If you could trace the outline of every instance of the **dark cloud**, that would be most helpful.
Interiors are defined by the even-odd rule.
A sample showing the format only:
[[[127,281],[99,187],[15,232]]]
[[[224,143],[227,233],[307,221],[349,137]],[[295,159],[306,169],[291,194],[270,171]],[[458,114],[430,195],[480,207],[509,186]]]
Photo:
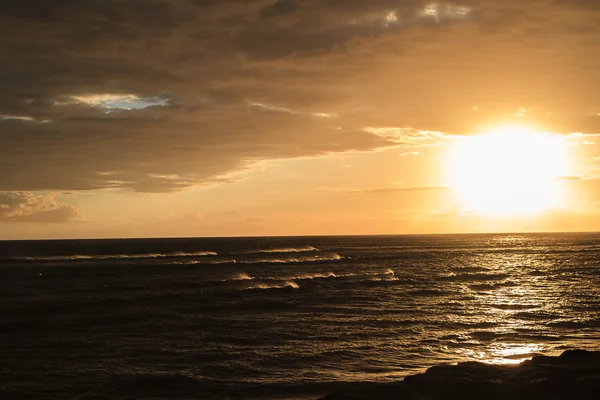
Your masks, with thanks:
[[[312,117],[304,115],[291,115],[247,108],[235,116],[224,111],[214,110],[208,116],[183,108],[159,111],[149,110],[103,113],[67,118],[58,124],[15,121],[0,122],[10,134],[0,135],[0,147],[4,153],[0,161],[0,181],[4,190],[81,190],[111,188],[129,188],[145,192],[164,192],[180,190],[203,183],[208,183],[230,171],[242,169],[261,159],[306,156],[353,149],[366,150],[392,144],[388,140],[362,131],[338,130]]]
[[[298,2],[295,0],[278,0],[273,3],[263,8],[260,13],[262,16],[267,18],[272,17],[281,16],[293,13],[298,7]]]
[[[0,192],[0,222],[65,222],[81,218],[81,216],[76,208],[71,205],[58,203],[53,195],[40,195],[29,192]]]
[[[600,27],[594,1],[499,1],[485,0],[428,2],[417,0],[276,0],[138,0],[42,1],[25,0],[17,2],[0,1],[0,47],[4,53],[0,74],[0,191],[126,189],[147,192],[175,191],[210,182],[264,159],[308,156],[352,150],[370,150],[402,143],[366,127],[411,127],[417,130],[463,133],[493,122],[513,118],[520,107],[531,111],[519,119],[556,131],[600,132],[598,96],[600,58],[596,54]],[[142,109],[132,109],[114,99],[132,95],[155,105]],[[109,94],[121,109],[104,109],[97,96]]]

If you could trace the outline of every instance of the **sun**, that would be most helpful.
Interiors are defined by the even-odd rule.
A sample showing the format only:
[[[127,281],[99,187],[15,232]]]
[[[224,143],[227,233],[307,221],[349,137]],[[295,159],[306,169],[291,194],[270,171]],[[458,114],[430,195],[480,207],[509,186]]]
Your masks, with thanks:
[[[539,133],[523,127],[506,126],[498,128],[481,135],[458,138],[449,158],[450,186],[461,204],[469,211],[492,216],[514,216],[535,214],[560,206],[563,198],[559,177],[568,174],[568,160],[565,141],[558,135]]]

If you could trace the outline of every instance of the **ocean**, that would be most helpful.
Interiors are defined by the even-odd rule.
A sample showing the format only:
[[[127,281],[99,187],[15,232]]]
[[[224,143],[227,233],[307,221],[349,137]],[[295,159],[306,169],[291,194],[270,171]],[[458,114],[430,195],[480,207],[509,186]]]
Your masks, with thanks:
[[[599,349],[600,340],[600,234],[522,234],[160,239],[0,241],[0,399],[313,399],[337,389],[368,382],[396,381],[433,365],[471,360],[500,364],[516,363],[535,354],[557,354],[566,349]]]

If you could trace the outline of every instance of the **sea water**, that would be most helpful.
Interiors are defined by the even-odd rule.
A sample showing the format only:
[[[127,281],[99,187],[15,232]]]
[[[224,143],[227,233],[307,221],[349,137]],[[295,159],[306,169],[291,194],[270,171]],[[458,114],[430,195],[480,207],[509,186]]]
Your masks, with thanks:
[[[473,360],[495,363],[516,363],[537,353],[554,354],[569,348],[597,349],[600,336],[600,234],[494,234],[486,235],[458,235],[100,240],[0,242],[0,399],[85,399],[184,398],[188,399],[315,398],[330,391],[361,382],[393,381],[436,364]]]

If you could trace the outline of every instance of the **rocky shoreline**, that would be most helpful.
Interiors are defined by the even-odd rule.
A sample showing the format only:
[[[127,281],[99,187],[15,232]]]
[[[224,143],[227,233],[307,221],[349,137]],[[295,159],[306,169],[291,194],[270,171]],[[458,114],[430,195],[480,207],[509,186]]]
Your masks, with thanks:
[[[582,400],[600,399],[600,351],[568,350],[557,356],[548,356],[538,355],[517,365],[494,365],[477,362],[465,362],[453,365],[431,367],[424,373],[407,377],[401,382],[389,384],[372,384],[353,391],[336,391],[319,400],[459,400],[533,399],[538,400]]]

